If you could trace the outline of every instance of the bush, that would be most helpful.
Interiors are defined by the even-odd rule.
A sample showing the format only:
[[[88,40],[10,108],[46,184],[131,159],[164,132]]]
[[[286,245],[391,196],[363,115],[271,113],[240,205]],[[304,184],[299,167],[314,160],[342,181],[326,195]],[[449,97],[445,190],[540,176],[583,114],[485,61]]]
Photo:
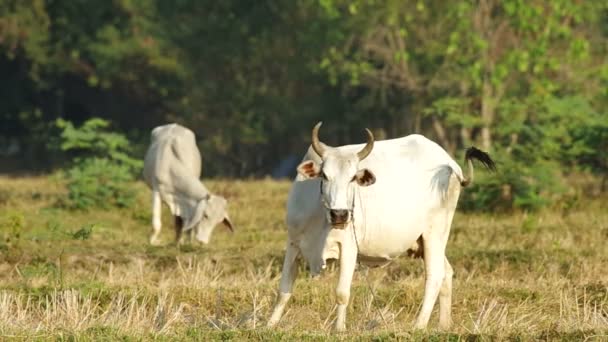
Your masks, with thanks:
[[[64,174],[69,192],[61,205],[73,209],[105,208],[116,207],[130,207],[135,200],[136,192],[132,184],[141,170],[143,161],[131,157],[131,146],[127,138],[121,134],[104,131],[109,127],[109,122],[98,118],[94,118],[87,121],[79,128],[74,127],[72,123],[59,119],[56,124],[62,131],[60,149],[65,152],[72,154],[72,165]]]
[[[543,161],[538,161],[532,164],[517,160],[505,153],[497,153],[492,156],[497,164],[497,173],[477,172],[480,167],[476,166],[475,178],[471,186],[464,191],[459,206],[466,210],[489,210],[506,211],[514,209],[536,210],[553,203],[563,193],[564,189],[560,182],[559,168],[557,162]]]
[[[106,158],[98,158],[94,157],[84,159],[79,163],[67,171],[68,187],[69,192],[68,197],[68,207],[76,209],[86,209],[92,207],[102,208],[119,207],[130,207],[133,203],[136,193],[130,183],[135,179],[127,167],[113,162]]]
[[[572,193],[566,194],[566,185],[563,180],[566,175],[583,171],[590,171],[605,177],[608,164],[605,154],[596,153],[604,147],[608,131],[605,116],[595,112],[586,99],[577,96],[549,97],[539,98],[532,96],[523,103],[506,103],[501,108],[503,124],[496,129],[495,150],[491,155],[497,162],[498,173],[494,174],[480,173],[472,186],[463,195],[462,207],[466,209],[500,210],[513,209],[536,210],[549,205],[571,206],[577,195]],[[531,112],[524,116],[518,116],[519,110]]]

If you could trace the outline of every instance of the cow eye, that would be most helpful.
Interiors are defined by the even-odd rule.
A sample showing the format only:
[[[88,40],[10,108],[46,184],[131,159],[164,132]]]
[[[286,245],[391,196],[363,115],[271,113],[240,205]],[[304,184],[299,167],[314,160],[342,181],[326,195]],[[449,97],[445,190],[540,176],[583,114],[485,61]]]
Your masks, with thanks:
[[[350,181],[350,182],[354,182],[357,178],[357,177],[355,174]]]

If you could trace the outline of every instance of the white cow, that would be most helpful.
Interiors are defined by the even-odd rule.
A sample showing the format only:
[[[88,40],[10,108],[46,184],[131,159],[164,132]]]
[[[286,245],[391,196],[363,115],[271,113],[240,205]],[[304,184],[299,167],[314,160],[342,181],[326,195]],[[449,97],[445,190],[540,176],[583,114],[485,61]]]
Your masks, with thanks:
[[[144,164],[144,179],[153,192],[152,217],[153,231],[149,242],[154,245],[159,243],[158,237],[161,229],[161,200],[168,205],[175,220],[176,239],[177,243],[181,242],[182,231],[189,233],[190,239],[195,234],[197,240],[207,244],[216,224],[223,223],[233,232],[233,225],[227,213],[227,200],[221,196],[211,194],[199,180],[201,172],[201,156],[196,144],[194,132],[177,124],[169,124],[153,128],[151,135],[151,143],[146,154]]]
[[[469,167],[469,177],[465,178],[459,165],[437,144],[421,135],[410,135],[402,138],[375,142],[372,133],[367,129],[368,144],[329,147],[318,140],[319,122],[312,131],[312,144],[300,165],[287,202],[288,239],[277,301],[267,325],[273,326],[278,322],[291,295],[297,268],[295,262],[299,254],[306,260],[313,275],[319,274],[328,259],[339,259],[340,271],[336,292],[338,305],[335,329],[343,332],[353,274],[357,261],[373,265],[384,264],[415,247],[419,248],[416,254],[423,257],[426,277],[423,303],[415,324],[416,328],[426,328],[438,295],[440,308],[439,323],[441,328],[448,328],[451,322],[452,267],[444,254],[461,187],[469,183],[473,176],[472,159],[477,159],[490,169],[494,169],[494,163],[487,154],[473,147],[468,149],[465,158]]]

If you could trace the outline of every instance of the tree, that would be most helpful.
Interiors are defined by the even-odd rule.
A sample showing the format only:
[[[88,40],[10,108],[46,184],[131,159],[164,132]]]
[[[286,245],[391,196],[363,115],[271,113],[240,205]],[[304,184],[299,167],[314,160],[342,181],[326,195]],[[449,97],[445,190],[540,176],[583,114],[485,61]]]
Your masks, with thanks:
[[[162,31],[156,24],[155,7],[147,1],[127,1],[99,2],[90,0],[74,2],[32,0],[24,1],[8,0],[0,3],[0,70],[4,78],[0,84],[5,95],[0,103],[0,114],[3,119],[0,134],[6,138],[20,140],[21,146],[32,149],[24,153],[32,159],[48,163],[44,149],[55,118],[60,117],[80,122],[91,116],[100,116],[112,119],[124,129],[148,128],[161,121],[179,96],[183,71],[172,51],[170,42],[163,39]]]
[[[219,2],[122,0],[110,1],[7,0],[0,3],[0,118],[0,146],[18,140],[32,160],[49,165],[48,140],[57,133],[50,125],[58,116],[79,124],[91,117],[108,118],[116,129],[126,133],[140,145],[148,143],[148,131],[158,124],[176,121],[196,131],[206,161],[206,176],[266,175],[284,159],[297,159],[309,142],[310,129],[317,120],[324,120],[324,139],[335,145],[360,141],[363,127],[371,127],[378,140],[422,132],[455,154],[472,143],[481,146],[524,177],[525,181],[501,175],[494,188],[511,205],[518,198],[543,198],[542,190],[553,187],[561,172],[584,168],[600,174],[605,169],[600,146],[605,133],[608,81],[606,3],[601,1],[558,0],[549,2],[536,0],[419,1],[415,0],[223,1]]]
[[[602,89],[598,84],[596,75],[605,62],[594,57],[605,55],[604,50],[592,51],[590,41],[597,38],[602,17],[608,5],[604,3],[564,0],[548,2],[511,0],[501,1],[490,0],[441,2],[395,1],[378,2],[365,0],[355,1],[326,0],[319,3],[328,20],[336,21],[335,44],[327,50],[321,67],[326,70],[331,81],[343,79],[342,86],[350,90],[363,88],[378,99],[373,106],[404,105],[398,98],[411,97],[416,99],[413,104],[406,104],[401,113],[416,112],[408,115],[413,123],[400,130],[432,130],[438,141],[452,153],[456,147],[476,142],[502,159],[520,161],[512,169],[527,175],[525,183],[506,177],[497,186],[502,197],[508,202],[523,206],[541,204],[542,191],[556,190],[557,164],[563,151],[555,146],[569,146],[574,133],[597,119],[592,104],[593,100]]]

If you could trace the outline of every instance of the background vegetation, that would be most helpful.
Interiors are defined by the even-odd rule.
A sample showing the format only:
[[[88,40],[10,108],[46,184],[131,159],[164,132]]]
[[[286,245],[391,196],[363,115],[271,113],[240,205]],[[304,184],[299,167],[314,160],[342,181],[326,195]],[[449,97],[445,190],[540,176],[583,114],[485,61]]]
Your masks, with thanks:
[[[65,165],[69,159],[50,144],[60,133],[54,122],[58,117],[78,126],[95,116],[110,122],[112,131],[126,135],[132,156],[141,158],[152,126],[174,121],[187,125],[197,133],[204,156],[205,176],[240,177],[279,174],[278,166],[298,158],[308,143],[310,129],[317,120],[324,120],[323,139],[334,145],[362,141],[362,127],[370,127],[381,140],[418,132],[427,135],[458,157],[465,146],[474,144],[493,153],[503,171],[492,180],[480,180],[487,193],[468,200],[467,208],[487,207],[536,209],[564,198],[580,196],[564,180],[574,173],[589,172],[599,175],[597,191],[606,189],[608,162],[608,4],[604,1],[557,0],[553,1],[491,0],[463,1],[341,0],[295,1],[195,1],[118,0],[112,1],[4,0],[0,2],[0,146],[3,171],[46,170]]]
[[[608,206],[608,1],[553,0],[260,0],[256,1],[144,0],[0,0],[0,174],[0,226],[0,339],[153,340],[325,340],[329,339],[394,340],[606,340],[608,336]],[[290,183],[258,178],[291,176],[309,142],[311,127],[323,119],[322,140],[334,145],[363,141],[363,127],[369,127],[380,140],[419,132],[442,144],[457,160],[471,143],[490,152],[499,163],[496,175],[477,171],[474,185],[464,191],[446,252],[455,270],[454,327],[448,332],[436,332],[436,314],[428,331],[416,332],[411,329],[423,293],[423,271],[419,260],[400,259],[384,269],[360,269],[355,276],[346,335],[333,335],[335,270],[331,267],[319,281],[308,278],[303,264],[294,297],[278,330],[263,329],[275,297],[285,243],[284,206]],[[150,247],[146,241],[151,225],[149,193],[138,179],[151,128],[169,122],[180,122],[195,131],[203,157],[203,174],[210,189],[226,197],[237,232],[230,235],[218,227],[209,246],[189,245],[179,248],[171,243],[171,219],[164,207],[163,247]]]

